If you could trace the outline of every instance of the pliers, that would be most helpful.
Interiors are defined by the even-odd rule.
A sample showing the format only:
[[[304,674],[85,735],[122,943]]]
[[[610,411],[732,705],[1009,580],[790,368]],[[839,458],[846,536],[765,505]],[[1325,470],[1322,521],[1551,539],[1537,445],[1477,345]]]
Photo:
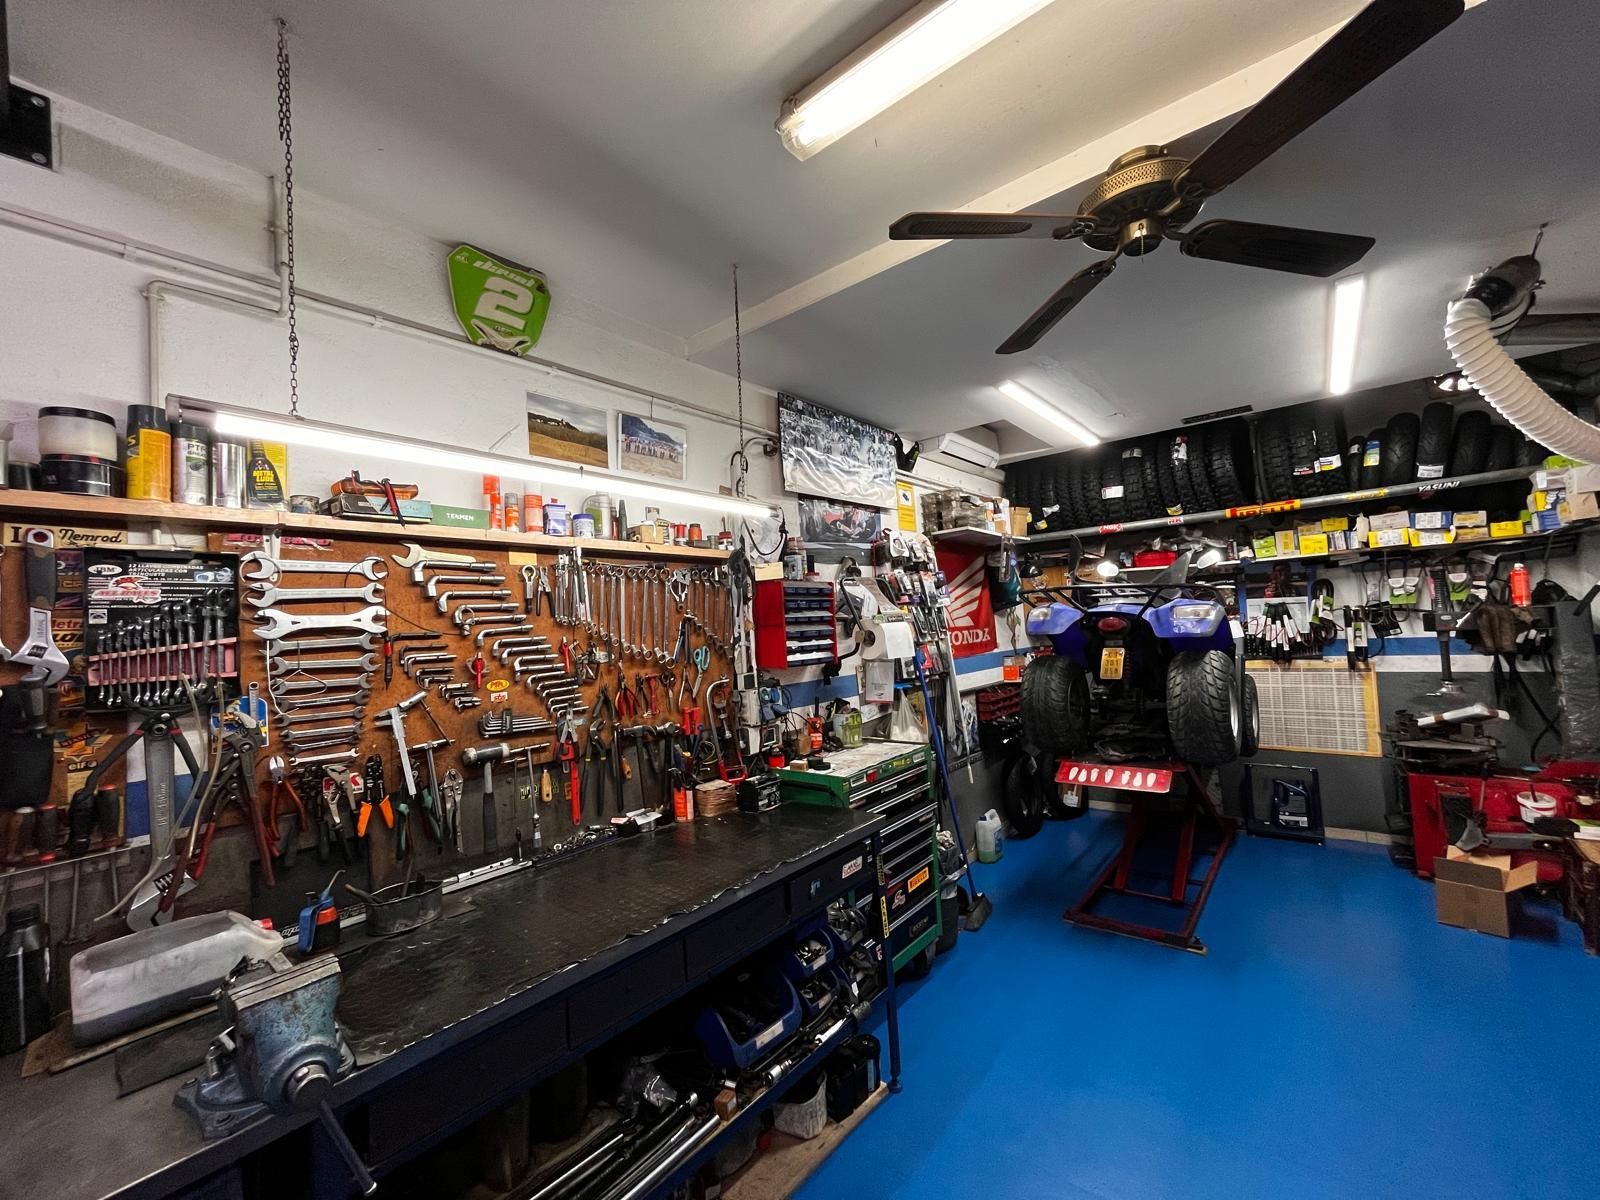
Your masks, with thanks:
[[[356,836],[365,837],[373,809],[377,808],[388,828],[393,829],[395,825],[395,814],[386,789],[382,756],[374,754],[366,759],[362,781],[362,796],[356,819]]]
[[[269,758],[268,767],[273,789],[267,807],[267,834],[273,852],[285,868],[294,866],[299,847],[299,834],[309,828],[309,816],[297,788],[287,779],[285,759],[276,755]],[[297,817],[298,823],[287,837],[281,836],[279,822],[281,816]],[[280,799],[286,795],[291,807],[285,807],[280,815]]]
[[[557,745],[557,760],[566,766],[567,787],[573,825],[580,829],[582,822],[582,799],[578,761],[576,724],[571,714],[563,715],[558,728]]]

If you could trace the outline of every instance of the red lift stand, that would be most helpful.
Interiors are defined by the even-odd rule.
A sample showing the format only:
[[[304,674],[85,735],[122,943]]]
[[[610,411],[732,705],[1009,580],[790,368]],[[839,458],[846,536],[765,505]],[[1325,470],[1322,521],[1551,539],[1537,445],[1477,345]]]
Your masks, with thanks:
[[[1055,780],[1069,789],[1102,788],[1127,792],[1132,805],[1121,848],[1077,903],[1062,915],[1070,923],[1202,954],[1207,950],[1194,933],[1223,860],[1236,832],[1236,822],[1217,811],[1200,770],[1185,762],[1102,763],[1078,760],[1061,760]],[[1164,892],[1146,892],[1129,885],[1141,847],[1162,816],[1178,816],[1170,802],[1156,800],[1171,794],[1175,779],[1187,781],[1168,886]],[[1166,904],[1183,911],[1182,927],[1171,929],[1103,915],[1091,910],[1107,895],[1132,897]],[[1190,879],[1202,818],[1217,838],[1209,867],[1202,878]]]

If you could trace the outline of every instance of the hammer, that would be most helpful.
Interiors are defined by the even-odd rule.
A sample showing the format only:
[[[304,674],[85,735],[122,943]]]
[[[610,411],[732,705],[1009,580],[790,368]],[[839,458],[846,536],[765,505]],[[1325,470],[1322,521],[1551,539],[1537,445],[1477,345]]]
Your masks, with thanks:
[[[537,744],[533,746],[513,748],[507,743],[501,742],[465,748],[462,752],[462,763],[468,767],[481,766],[483,770],[482,819],[485,851],[494,851],[498,850],[497,819],[493,783],[493,763],[510,760],[525,750],[542,750],[548,748],[549,743]]]

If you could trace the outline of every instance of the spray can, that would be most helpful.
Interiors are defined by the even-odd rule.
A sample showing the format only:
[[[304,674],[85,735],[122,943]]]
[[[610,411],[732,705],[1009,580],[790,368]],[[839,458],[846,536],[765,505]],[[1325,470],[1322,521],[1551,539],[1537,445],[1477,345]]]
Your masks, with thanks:
[[[517,531],[521,529],[522,506],[520,494],[506,491],[503,496],[502,504],[504,528],[508,531]]]
[[[1524,608],[1532,606],[1530,572],[1524,563],[1518,562],[1512,566],[1509,576],[1510,601],[1513,606]]]
[[[210,448],[208,432],[204,426],[188,422],[178,421],[172,427],[172,452],[171,498],[180,504],[203,505],[210,503]]]
[[[133,499],[168,501],[172,499],[172,441],[166,411],[153,405],[129,405],[124,449],[125,491],[128,498]]]
[[[522,525],[525,532],[543,532],[543,497],[534,493],[524,493],[523,504]]]

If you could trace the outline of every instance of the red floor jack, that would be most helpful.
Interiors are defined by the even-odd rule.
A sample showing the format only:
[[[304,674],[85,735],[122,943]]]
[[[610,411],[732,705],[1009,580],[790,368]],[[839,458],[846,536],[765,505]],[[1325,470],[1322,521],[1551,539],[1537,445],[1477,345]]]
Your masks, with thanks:
[[[1223,860],[1236,832],[1236,823],[1219,812],[1198,768],[1179,761],[1108,764],[1088,761],[1061,760],[1055,780],[1067,789],[1067,804],[1081,803],[1084,788],[1102,788],[1127,792],[1132,806],[1120,850],[1101,872],[1077,904],[1065,911],[1062,918],[1070,923],[1202,954],[1207,950],[1194,933]],[[1173,813],[1171,805],[1156,798],[1170,795],[1175,779],[1187,782],[1168,888],[1161,893],[1138,890],[1129,885],[1139,850],[1162,815]],[[1183,911],[1183,924],[1175,930],[1107,916],[1091,911],[1104,897],[1115,895],[1159,902]],[[1202,816],[1215,831],[1216,843],[1208,870],[1201,879],[1190,879]]]

